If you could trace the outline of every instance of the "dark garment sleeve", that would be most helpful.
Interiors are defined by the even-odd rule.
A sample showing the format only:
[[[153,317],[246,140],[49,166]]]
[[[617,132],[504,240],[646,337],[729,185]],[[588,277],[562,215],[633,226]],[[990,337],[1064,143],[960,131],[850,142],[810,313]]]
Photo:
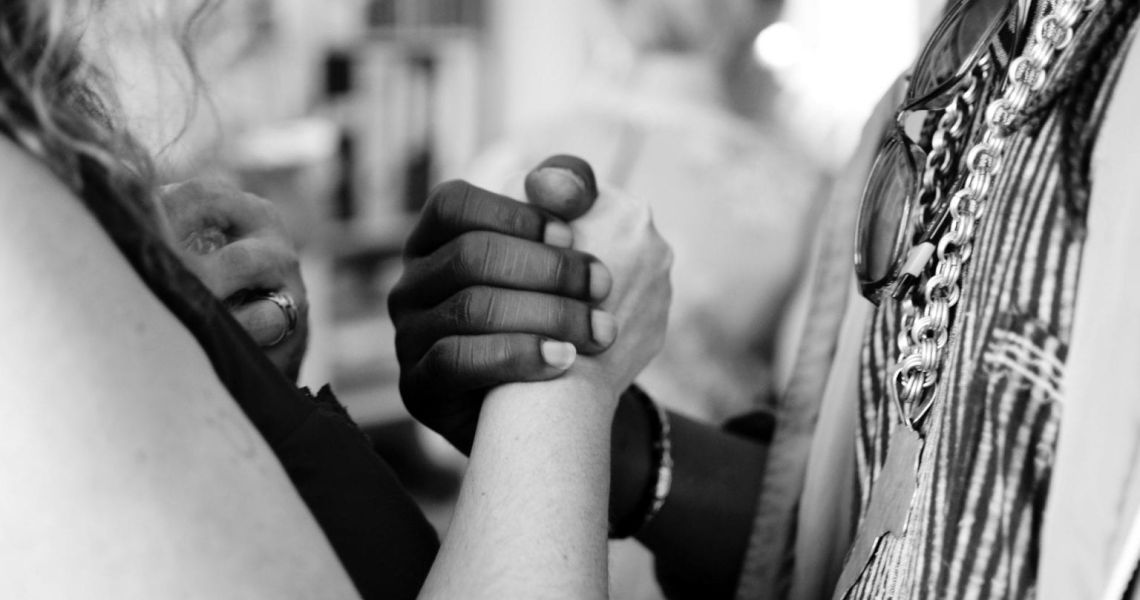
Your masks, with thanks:
[[[771,443],[776,425],[775,416],[768,410],[759,409],[729,419],[723,423],[722,428],[725,432],[766,445]]]
[[[326,386],[317,396],[315,410],[290,436],[275,447],[278,456],[308,507],[312,511],[362,596],[366,598],[415,598],[439,549],[435,531],[397,480],[392,470],[374,453],[366,436],[360,432]]]
[[[701,600],[730,599],[736,597],[737,581],[725,582],[716,585],[698,576],[694,576],[682,565],[655,560],[655,576],[663,595],[670,600]],[[763,447],[766,453],[771,444],[776,426],[776,419],[772,413],[762,408],[729,419],[721,425],[721,430],[733,436],[741,438]]]

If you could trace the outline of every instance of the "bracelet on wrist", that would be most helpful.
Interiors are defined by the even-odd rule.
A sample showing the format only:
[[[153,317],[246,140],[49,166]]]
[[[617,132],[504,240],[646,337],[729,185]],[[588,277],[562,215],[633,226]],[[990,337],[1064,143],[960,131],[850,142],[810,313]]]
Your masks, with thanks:
[[[651,455],[652,465],[651,478],[633,511],[616,522],[610,524],[609,538],[614,539],[622,539],[637,535],[646,527],[661,510],[669,494],[672,482],[673,468],[669,418],[667,412],[650,398],[641,388],[632,384],[626,391],[648,414],[651,426],[652,451]]]

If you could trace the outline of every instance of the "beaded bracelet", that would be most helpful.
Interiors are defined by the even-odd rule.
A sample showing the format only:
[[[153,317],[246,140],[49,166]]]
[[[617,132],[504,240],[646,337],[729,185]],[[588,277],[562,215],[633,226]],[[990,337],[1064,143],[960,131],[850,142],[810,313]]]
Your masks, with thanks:
[[[651,485],[647,485],[645,492],[631,513],[617,522],[611,524],[609,535],[610,539],[622,539],[638,535],[660,511],[666,500],[671,488],[673,469],[673,461],[671,451],[670,426],[667,412],[656,403],[641,389],[635,385],[631,385],[626,392],[642,406],[651,416],[650,420],[652,428],[652,463],[655,467],[654,478]]]

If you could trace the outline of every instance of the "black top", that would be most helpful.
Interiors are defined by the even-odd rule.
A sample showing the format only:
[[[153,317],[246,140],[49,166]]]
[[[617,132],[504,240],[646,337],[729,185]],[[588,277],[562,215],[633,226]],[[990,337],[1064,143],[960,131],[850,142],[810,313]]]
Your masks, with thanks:
[[[198,340],[224,386],[273,450],[364,598],[412,598],[418,593],[438,549],[438,535],[400,484],[391,469],[374,453],[368,441],[325,387],[316,399],[287,380],[200,281],[187,270],[136,208],[108,193],[95,166],[83,170],[85,204],[148,287]]]

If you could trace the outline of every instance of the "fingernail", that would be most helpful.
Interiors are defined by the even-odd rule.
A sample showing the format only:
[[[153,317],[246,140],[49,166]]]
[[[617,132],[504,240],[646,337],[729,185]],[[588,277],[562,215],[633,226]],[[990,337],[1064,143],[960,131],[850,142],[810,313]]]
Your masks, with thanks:
[[[600,310],[593,310],[591,317],[593,338],[596,343],[604,347],[608,347],[613,342],[616,337],[618,328],[616,320],[611,314]]]
[[[589,182],[575,172],[562,166],[541,166],[526,176],[524,187],[527,198],[530,202],[567,220],[572,220],[582,215],[589,209],[597,195],[595,187],[593,192]]]
[[[601,263],[597,261],[592,261],[589,267],[589,288],[591,299],[599,301],[605,298],[610,292],[612,285],[612,278],[607,268]]]
[[[573,345],[569,343],[550,340],[542,341],[541,348],[541,353],[545,362],[550,365],[560,370],[566,370],[574,363],[576,356],[576,349]]]
[[[546,225],[544,232],[544,242],[549,245],[564,248],[570,248],[573,242],[573,235],[570,227],[566,224],[559,221],[549,221]]]
[[[561,169],[577,178],[583,185],[583,189],[591,199],[597,196],[597,183],[592,169],[587,161],[573,155],[562,154],[551,156],[544,160],[537,166],[535,170],[554,169]]]
[[[550,192],[558,191],[560,197],[570,198],[579,196],[587,191],[587,186],[584,180],[571,170],[561,167],[547,167],[538,168],[535,173],[542,176],[543,182]]]

